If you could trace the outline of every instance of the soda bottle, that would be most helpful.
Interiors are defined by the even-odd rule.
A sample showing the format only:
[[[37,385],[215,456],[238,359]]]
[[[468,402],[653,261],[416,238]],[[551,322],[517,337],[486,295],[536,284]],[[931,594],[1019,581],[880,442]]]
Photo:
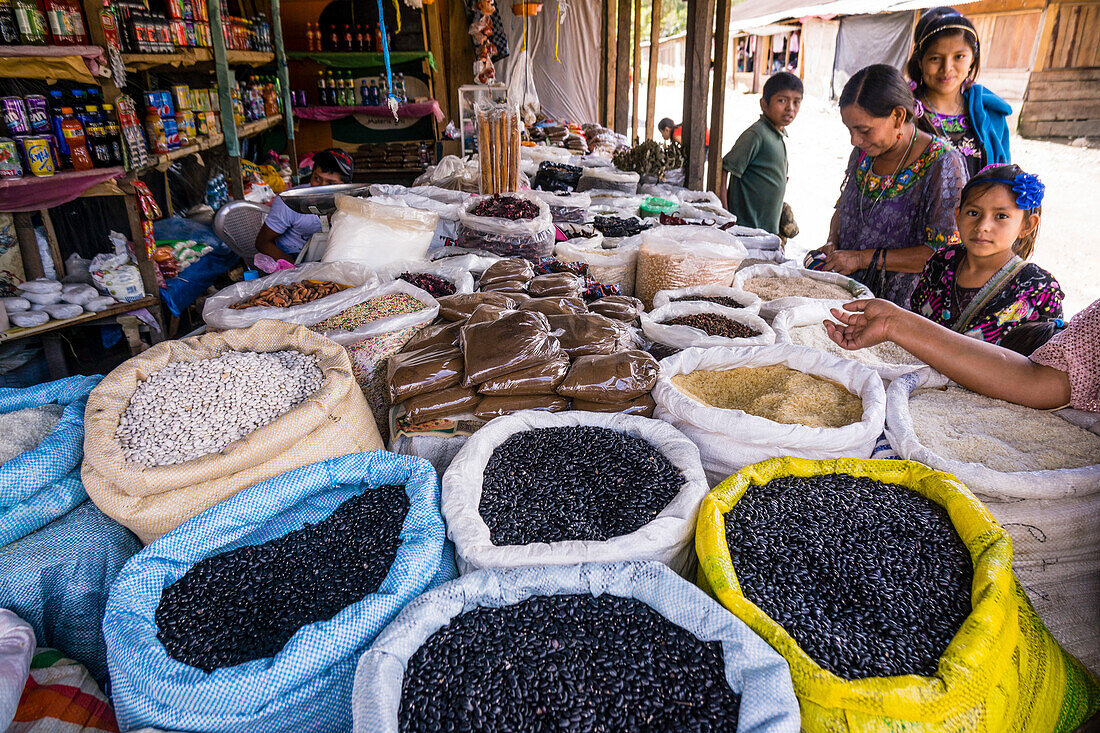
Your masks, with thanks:
[[[35,0],[12,0],[21,43],[25,45],[31,45],[42,46],[47,45],[48,33],[48,25],[44,14]]]
[[[118,122],[114,112],[114,106],[109,104],[104,104],[103,107],[105,126],[110,153],[110,162],[112,166],[122,166],[124,162],[122,148],[122,141]]]
[[[110,167],[111,163],[110,148],[103,123],[97,117],[90,122],[86,129],[86,143],[91,153],[94,167],[99,168]]]
[[[61,125],[62,133],[70,152],[69,156],[74,169],[80,171],[93,169],[94,165],[92,157],[87,145],[84,125],[74,115],[73,109],[67,107],[62,109],[63,119]]]
[[[340,51],[340,35],[337,26],[334,24],[330,26],[327,36],[328,40],[328,48],[324,50],[333,51]]]
[[[319,106],[325,106],[327,103],[327,91],[324,71],[318,71],[317,88],[317,97]]]
[[[17,45],[19,41],[18,27],[16,23],[12,0],[0,0],[0,44],[5,45]]]
[[[361,23],[355,27],[354,44],[354,51],[358,52],[362,52],[364,49],[365,38],[363,25]]]

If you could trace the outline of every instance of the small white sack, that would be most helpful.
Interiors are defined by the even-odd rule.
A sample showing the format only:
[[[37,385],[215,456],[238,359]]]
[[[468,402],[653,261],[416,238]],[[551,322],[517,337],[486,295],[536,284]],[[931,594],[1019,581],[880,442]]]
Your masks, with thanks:
[[[378,274],[382,280],[395,280],[402,274],[408,272],[414,274],[424,273],[431,274],[444,279],[455,285],[457,294],[470,293],[474,292],[474,279],[469,267],[465,266],[460,262],[455,262],[461,258],[450,258],[431,262],[415,261],[401,261],[392,263],[379,270]]]
[[[735,347],[764,346],[775,344],[776,333],[762,318],[746,310],[734,309],[713,303],[698,301],[672,303],[640,315],[643,333],[652,341],[675,348],[682,349],[694,347]],[[747,338],[729,338],[711,335],[700,329],[683,325],[668,325],[663,322],[678,317],[706,313],[718,315],[756,330],[760,335]]]
[[[798,733],[801,720],[787,662],[748,626],[691,583],[679,577],[659,563],[639,563],[594,564],[511,570],[482,570],[439,586],[414,600],[379,635],[357,665],[352,698],[354,733],[397,733],[404,675],[409,660],[431,635],[459,615],[479,607],[494,608],[517,604],[532,596],[578,594],[609,595],[637,599],[702,641],[716,641],[722,644],[726,679],[733,691],[742,695],[737,733]]]
[[[489,252],[504,257],[526,257],[530,259],[551,254],[554,245],[555,233],[549,207],[542,200],[522,194],[508,194],[520,198],[526,198],[534,203],[538,210],[538,215],[531,219],[512,220],[499,217],[476,216],[470,212],[489,196],[475,196],[464,204],[460,212],[458,232],[458,246]]]
[[[740,262],[748,255],[747,249],[733,236],[716,229],[690,226],[659,226],[642,232],[636,279],[636,294],[648,307],[659,290],[704,285],[730,286]]]
[[[29,674],[31,661],[36,647],[36,640],[32,627],[10,610],[0,608],[0,730],[7,730],[13,720]]]
[[[461,203],[450,203],[442,202],[436,199],[410,192],[391,194],[375,194],[373,185],[371,201],[375,203],[400,207],[405,206],[424,211],[437,213],[439,217],[429,249],[434,249],[454,243],[457,238],[458,216],[461,209]]]
[[[89,312],[101,312],[116,304],[117,301],[113,298],[109,296],[102,296],[91,300],[83,305],[84,309]]]
[[[13,325],[23,328],[29,328],[42,325],[48,322],[50,319],[49,315],[43,311],[23,311],[9,314],[9,319]]]
[[[439,306],[437,301],[425,291],[403,280],[394,280],[384,285],[362,293],[358,299],[348,304],[345,308],[380,297],[397,293],[406,294],[422,302],[427,307],[418,311],[390,316],[366,323],[353,331],[337,330],[325,331],[323,335],[341,345],[346,346],[371,337],[416,326],[429,324],[438,316]],[[324,318],[336,315],[338,311]]]
[[[783,240],[779,236],[757,228],[736,225],[725,230],[740,239],[749,249],[768,250],[781,250]]]
[[[40,278],[21,283],[16,286],[19,290],[25,293],[37,293],[41,294],[54,293],[60,293],[63,287],[62,283],[58,281],[46,278]]]
[[[590,278],[604,284],[619,286],[622,295],[632,296],[634,291],[638,250],[638,243],[625,244],[615,249],[605,249],[603,245],[604,239],[600,236],[589,239],[574,239],[559,243],[555,249],[555,257],[564,262],[580,262],[588,265],[588,273]]]
[[[140,273],[137,267],[132,265],[124,265],[107,272],[103,277],[104,285],[109,295],[122,302],[130,302],[142,299],[146,295]]]
[[[435,212],[413,208],[407,205],[388,205],[369,200],[338,194],[335,199],[337,211],[332,215],[327,247],[322,258],[323,262],[358,262],[377,268],[399,260],[424,260],[434,237],[440,215]]]
[[[673,303],[692,302],[696,301],[678,301],[674,299],[689,296],[714,297],[725,297],[744,304],[740,309],[755,314],[760,314],[761,300],[756,294],[743,291],[736,288],[724,286],[696,286],[658,291],[653,298],[653,307],[656,309]]]
[[[791,345],[773,345],[764,347],[687,349],[662,360],[659,378],[652,393],[656,404],[655,417],[667,421],[679,429],[697,445],[709,480],[715,485],[746,466],[774,457],[787,456],[821,459],[848,457],[869,458],[883,429],[886,410],[886,396],[881,377],[865,366],[815,350]],[[706,405],[681,392],[670,382],[673,376],[701,370],[719,371],[743,367],[761,367],[780,364],[839,384],[862,399],[864,413],[860,422],[837,428],[820,428],[779,423],[734,409],[725,409]]]
[[[547,565],[566,565],[583,562],[660,561],[682,574],[689,572],[695,561],[693,538],[697,512],[702,499],[709,490],[696,447],[678,431],[659,421],[637,416],[570,411],[556,414],[536,411],[524,411],[492,420],[470,438],[456,456],[443,476],[441,506],[448,529],[448,537],[454,542],[459,572],[464,574],[480,568],[502,568]],[[634,532],[604,541],[566,541],[515,546],[492,545],[489,529],[479,513],[484,471],[495,449],[514,434],[540,428],[565,427],[579,425],[608,428],[644,439],[656,448],[684,474],[684,486],[655,519]]]
[[[100,297],[99,291],[91,285],[83,284],[72,284],[63,286],[62,295],[62,299],[64,302],[82,306],[94,299]]]
[[[280,271],[259,279],[237,283],[222,290],[206,300],[203,310],[203,319],[210,328],[222,330],[248,327],[260,320],[275,320],[304,325],[315,323],[328,317],[361,300],[362,294],[378,286],[382,282],[373,268],[361,263],[345,262],[309,263],[294,269]],[[347,290],[301,305],[286,308],[268,307],[254,307],[238,310],[229,307],[275,285],[284,285],[305,280],[328,281],[350,286]]]
[[[48,313],[50,317],[56,320],[61,320],[69,318],[73,318],[81,315],[85,312],[83,306],[70,303],[59,303],[45,306],[44,310]]]
[[[849,299],[820,299],[797,296],[785,297],[763,302],[760,313],[764,318],[771,319],[782,310],[809,303],[825,303],[833,308],[851,300],[874,298],[874,294],[864,285],[853,279],[837,273],[790,267],[780,265],[758,264],[739,270],[733,280],[733,286],[744,290],[746,282],[753,278],[792,278],[803,277],[842,287],[852,294]]]
[[[629,195],[637,193],[641,175],[635,172],[626,172],[611,168],[585,168],[576,189],[579,192],[595,190],[624,193]]]
[[[47,292],[31,291],[25,291],[21,297],[33,305],[41,306],[55,304],[61,302],[62,294],[60,290]]]
[[[0,299],[0,304],[2,304],[7,313],[21,312],[29,310],[31,306],[30,301],[22,297],[5,297]]]

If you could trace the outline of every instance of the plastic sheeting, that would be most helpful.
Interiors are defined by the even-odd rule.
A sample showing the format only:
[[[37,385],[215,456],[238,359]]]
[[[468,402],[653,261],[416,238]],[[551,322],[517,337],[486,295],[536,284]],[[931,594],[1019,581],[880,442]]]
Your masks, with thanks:
[[[896,12],[872,15],[844,17],[841,21],[836,44],[836,52],[833,71],[833,95],[838,97],[847,81],[859,70],[871,64],[882,63],[903,69],[910,52],[913,12]]]

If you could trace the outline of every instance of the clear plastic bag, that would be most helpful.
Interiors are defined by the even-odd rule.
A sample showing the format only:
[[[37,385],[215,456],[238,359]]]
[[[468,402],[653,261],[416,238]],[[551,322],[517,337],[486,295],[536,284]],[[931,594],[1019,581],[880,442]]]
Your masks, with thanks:
[[[360,262],[372,267],[379,268],[400,260],[424,260],[434,237],[439,218],[438,213],[415,208],[405,205],[389,205],[344,195],[336,195],[337,212],[332,215],[327,247],[322,258],[323,262]]]
[[[523,411],[562,412],[569,409],[570,400],[554,395],[529,395],[527,396],[493,396],[483,397],[474,413],[477,418],[488,421],[500,417]]]
[[[481,396],[473,389],[460,386],[455,386],[414,397],[404,402],[405,416],[410,423],[416,424],[434,420],[452,418],[473,413],[481,401]]]
[[[365,323],[352,330],[335,329],[322,331],[311,324],[311,330],[316,330],[337,343],[346,346],[364,339],[411,327],[428,325],[437,317],[439,310],[438,302],[424,291],[403,280],[395,280],[387,284],[362,293],[359,299],[348,304],[347,308],[376,299],[399,294],[411,297],[423,303],[423,309],[379,318]],[[338,311],[324,319],[339,315],[342,311]]]
[[[775,331],[760,317],[748,311],[728,308],[717,304],[699,301],[672,303],[641,315],[641,326],[646,337],[655,342],[676,348],[728,346],[762,346],[774,344],[776,340]],[[746,326],[756,331],[759,335],[742,338],[731,338],[710,334],[701,329],[686,325],[676,325],[665,323],[673,318],[698,314],[712,314]]]
[[[25,311],[30,309],[31,305],[30,301],[22,297],[5,297],[0,299],[0,305],[1,303],[8,314]]]
[[[576,399],[572,400],[572,409],[581,411],[603,413],[618,413],[649,418],[653,417],[656,404],[649,392],[629,401],[620,403],[606,403],[592,402]]]
[[[12,324],[18,327],[27,328],[43,325],[51,319],[45,311],[23,311],[9,314],[9,318]]]
[[[748,255],[747,249],[733,236],[716,229],[685,226],[661,226],[642,232],[638,258],[635,294],[649,307],[658,291],[700,285],[730,285],[742,260]]]
[[[549,361],[557,357],[561,351],[557,339],[551,336],[547,317],[540,313],[515,311],[506,314],[496,321],[463,327],[461,340],[465,347],[463,353],[466,369],[464,386],[472,386],[496,377]]]
[[[84,307],[80,305],[69,303],[56,303],[58,304],[47,305],[44,309],[52,319],[60,320],[77,317],[84,313]]]
[[[760,312],[764,318],[772,318],[783,310],[797,306],[815,303],[823,303],[838,306],[849,300],[875,297],[873,293],[863,284],[847,276],[832,272],[811,270],[781,265],[760,264],[746,267],[737,272],[733,281],[733,286],[747,291],[747,283],[754,278],[809,279],[828,285],[834,285],[850,293],[850,298],[817,298],[794,295],[763,301]]]
[[[469,213],[486,197],[474,197],[464,205],[460,214],[458,234],[458,246],[471,249],[487,251],[505,257],[520,257],[534,261],[550,255],[553,249],[555,235],[549,208],[545,202],[534,198],[530,198],[537,206],[540,213],[533,219],[512,220],[496,217],[480,217]]]
[[[554,256],[565,262],[580,262],[588,265],[588,273],[590,278],[604,284],[619,287],[622,294],[629,296],[634,294],[638,251],[638,243],[626,244],[615,249],[604,249],[600,241],[598,246],[588,245],[588,240],[571,240],[557,244]]]
[[[571,273],[565,272],[556,272],[537,276],[527,283],[527,292],[533,297],[553,297],[576,298],[583,294],[585,287],[585,280]]]
[[[459,384],[462,380],[463,362],[462,355],[458,348],[443,345],[425,347],[411,351],[404,351],[390,358],[388,363],[387,378],[391,402],[396,403],[422,394],[439,391]]]
[[[586,193],[579,193],[535,190],[531,190],[530,195],[543,201],[548,205],[552,220],[556,224],[582,224],[586,221],[591,203],[591,196]]]
[[[588,308],[582,299],[573,297],[538,297],[527,300],[520,304],[518,309],[522,311],[536,311],[548,316],[578,314],[587,312]]]
[[[598,314],[627,323],[635,323],[644,311],[644,307],[640,299],[623,295],[621,296],[607,296],[589,304],[588,308],[590,312]]]
[[[585,168],[576,189],[579,192],[595,190],[615,192],[632,195],[637,193],[641,175],[635,172],[626,172],[611,168]]]
[[[584,356],[605,355],[628,349],[631,339],[630,330],[621,322],[593,313],[572,315],[552,316],[548,318],[552,335],[558,340],[562,349],[573,359]]]
[[[675,303],[700,302],[710,302],[706,298],[727,298],[738,304],[736,309],[742,309],[754,314],[759,314],[761,306],[761,300],[759,296],[733,287],[711,285],[709,286],[700,286],[658,291],[653,300],[653,307],[658,308]],[[732,304],[727,306],[725,302],[716,304],[731,308],[735,308]]]
[[[499,293],[484,292],[478,293],[458,294],[437,299],[440,308],[439,317],[449,321],[463,321],[471,315],[478,306],[489,304],[508,309],[517,307],[517,302],[507,295]]]
[[[575,360],[564,380],[557,388],[557,394],[584,401],[609,404],[628,402],[650,392],[656,383],[659,372],[659,364],[651,355],[643,351],[632,350],[604,356],[584,356]]]
[[[478,391],[485,396],[508,396],[551,395],[556,394],[555,389],[565,378],[570,369],[570,360],[564,353],[544,363],[487,380],[481,384]]]

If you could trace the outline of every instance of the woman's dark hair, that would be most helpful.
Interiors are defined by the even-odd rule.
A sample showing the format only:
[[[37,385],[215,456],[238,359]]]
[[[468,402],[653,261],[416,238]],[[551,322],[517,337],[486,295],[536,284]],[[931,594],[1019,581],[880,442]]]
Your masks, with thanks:
[[[915,27],[913,49],[912,54],[907,64],[907,75],[917,86],[918,91],[923,90],[924,84],[921,63],[927,49],[932,43],[942,38],[954,35],[962,36],[972,50],[974,59],[967,80],[972,83],[977,76],[980,68],[980,42],[972,22],[954,8],[946,7],[935,7],[922,14]]]
[[[1065,323],[1059,319],[1045,319],[1020,323],[1002,337],[998,344],[1004,348],[1009,349],[1025,356],[1029,356],[1046,343],[1061,330],[1065,327]]]
[[[1025,172],[1016,164],[1007,164],[986,167],[967,182],[960,193],[960,209],[974,198],[985,193],[995,186],[1004,186],[1015,196],[1011,182]],[[1012,248],[1014,253],[1024,259],[1028,259],[1033,253],[1039,230],[1038,226],[1030,233],[1017,239]],[[1033,214],[1041,216],[1042,205],[1024,210],[1025,218]]]
[[[313,169],[327,173],[339,175],[344,182],[351,182],[354,171],[354,162],[350,155],[341,150],[332,148],[313,154]]]
[[[915,118],[915,100],[911,90],[897,69],[885,64],[875,64],[866,67],[857,72],[846,83],[840,96],[839,105],[841,109],[856,104],[874,117],[881,118],[888,117],[898,106],[905,110],[906,122]]]
[[[660,131],[667,129],[672,130],[675,126],[675,122],[670,118],[666,118],[661,119],[658,123],[657,128]]]

